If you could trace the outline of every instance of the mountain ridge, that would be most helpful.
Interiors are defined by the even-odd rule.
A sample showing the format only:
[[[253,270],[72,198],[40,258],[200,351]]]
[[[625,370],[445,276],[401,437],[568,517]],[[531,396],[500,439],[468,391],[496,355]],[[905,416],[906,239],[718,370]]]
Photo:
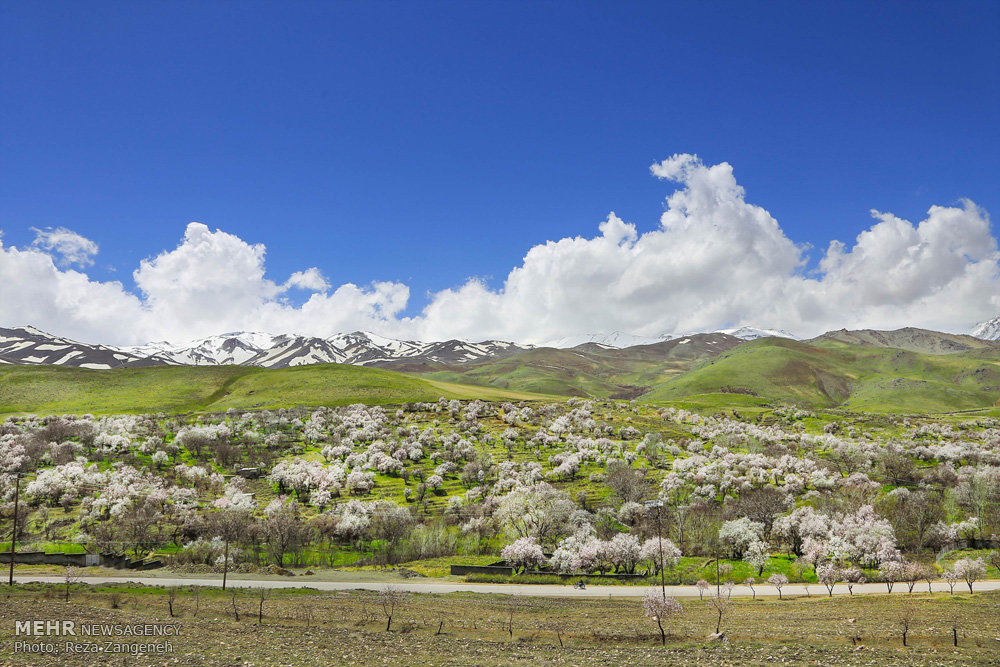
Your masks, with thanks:
[[[726,336],[725,348],[730,348],[739,342],[771,337],[793,340],[803,340],[785,331],[747,326],[683,335],[640,336],[620,331],[563,338],[550,346],[537,346],[497,340],[471,341],[456,339],[427,342],[393,339],[365,331],[338,334],[325,338],[294,333],[230,332],[179,343],[161,341],[129,346],[89,344],[53,335],[30,326],[0,328],[0,364],[40,364],[102,369],[164,365],[242,365],[275,368],[321,363],[394,367],[405,366],[417,372],[433,372],[441,366],[456,367],[496,361],[532,350],[571,350],[592,355],[628,350],[647,359],[659,355],[642,353],[642,349],[657,350],[656,346],[672,342],[664,351],[699,336]],[[828,341],[867,346],[890,347],[930,354],[945,354],[991,350],[1000,343],[1000,321],[1000,317],[980,324],[971,334],[951,334],[910,327],[893,330],[862,329],[829,331],[805,342]]]
[[[971,335],[978,338],[986,340],[1000,340],[1000,314],[997,317],[980,323],[973,328]]]

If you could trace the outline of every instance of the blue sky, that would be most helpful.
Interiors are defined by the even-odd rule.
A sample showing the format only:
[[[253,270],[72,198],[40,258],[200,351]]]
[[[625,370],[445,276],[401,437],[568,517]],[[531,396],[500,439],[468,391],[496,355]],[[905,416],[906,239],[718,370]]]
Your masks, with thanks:
[[[650,176],[649,166],[675,153],[695,153],[708,165],[730,162],[749,202],[767,208],[792,242],[809,245],[812,269],[833,238],[849,243],[872,224],[872,207],[917,222],[933,204],[952,206],[965,197],[995,216],[1000,209],[1000,46],[999,3],[868,3],[678,2],[674,3],[298,2],[45,3],[3,2],[0,6],[0,227],[5,245],[25,247],[35,238],[31,228],[66,227],[96,242],[101,249],[88,273],[94,281],[121,280],[129,290],[139,260],[177,246],[189,222],[198,221],[267,247],[267,274],[279,282],[303,267],[317,266],[332,284],[400,281],[411,289],[405,314],[418,315],[430,293],[457,286],[474,275],[496,290],[530,247],[548,240],[597,234],[597,226],[612,210],[643,232],[654,229],[673,185]]]

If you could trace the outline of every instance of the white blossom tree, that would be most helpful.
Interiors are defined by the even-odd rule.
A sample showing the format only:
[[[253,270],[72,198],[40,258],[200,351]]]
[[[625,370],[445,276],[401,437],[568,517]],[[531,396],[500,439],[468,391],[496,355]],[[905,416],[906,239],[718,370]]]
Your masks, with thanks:
[[[543,565],[546,560],[541,547],[533,536],[520,538],[506,547],[501,551],[501,558],[513,567],[515,573],[519,571],[524,572],[530,567],[537,567]]]
[[[665,646],[665,640],[666,636],[664,624],[674,617],[683,613],[683,608],[681,604],[672,597],[666,597],[662,596],[661,592],[656,590],[651,590],[642,598],[642,605],[645,616],[656,621],[661,637],[661,644]]]

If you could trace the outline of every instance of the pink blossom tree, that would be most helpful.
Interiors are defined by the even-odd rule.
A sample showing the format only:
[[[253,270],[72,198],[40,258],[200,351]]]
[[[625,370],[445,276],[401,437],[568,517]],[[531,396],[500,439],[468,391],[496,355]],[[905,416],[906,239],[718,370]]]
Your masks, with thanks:
[[[514,572],[521,571],[526,571],[528,567],[535,566],[539,566],[545,563],[545,557],[541,547],[534,537],[522,537],[506,547],[501,552],[501,557],[514,568]]]
[[[665,635],[664,622],[684,612],[681,604],[672,597],[664,597],[660,591],[651,590],[641,599],[645,617],[655,619],[661,635],[661,645],[665,645]]]
[[[830,597],[832,597],[832,593],[835,585],[843,579],[843,572],[836,564],[828,562],[820,564],[816,568],[817,577],[820,583],[824,585],[827,589]]]
[[[788,578],[785,574],[775,573],[768,578],[768,583],[775,587],[779,594],[779,599],[782,599],[782,589],[788,582]]]
[[[888,592],[891,593],[894,585],[904,577],[905,571],[905,566],[902,561],[894,560],[888,560],[881,563],[879,567],[879,578],[886,584]]]
[[[953,568],[958,577],[966,582],[971,595],[973,591],[973,584],[977,581],[985,577],[986,571],[986,567],[984,561],[980,558],[974,559],[964,558],[954,563]]]

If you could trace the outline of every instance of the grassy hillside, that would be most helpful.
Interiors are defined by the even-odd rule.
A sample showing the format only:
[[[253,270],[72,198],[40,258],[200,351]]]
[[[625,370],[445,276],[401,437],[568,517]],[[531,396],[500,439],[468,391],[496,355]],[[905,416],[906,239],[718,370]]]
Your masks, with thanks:
[[[329,364],[277,369],[231,366],[209,367],[154,367],[130,369],[96,370],[50,366],[0,366],[0,413],[91,413],[212,411],[230,408],[272,408],[296,406],[332,406],[356,403],[379,404],[437,400],[441,396],[452,398],[481,398],[495,400],[521,400],[539,397],[523,392],[510,392],[499,389],[433,382],[391,371],[361,367]]]
[[[965,339],[941,334],[941,341],[922,329],[893,332],[836,332],[807,342],[770,338],[744,343],[732,338],[706,335],[619,350],[588,344],[571,349],[537,348],[494,361],[457,365],[423,363],[413,367],[398,363],[393,370],[341,365],[316,365],[279,369],[248,367],[150,367],[103,371],[49,366],[0,366],[0,412],[173,412],[347,404],[357,402],[377,404],[435,400],[439,397],[523,400],[572,396],[631,399],[655,402],[699,399],[741,405],[744,398],[859,411],[932,413],[969,410],[997,405],[1000,398],[1000,347],[985,343],[954,350]],[[935,350],[931,353],[888,346],[896,344]]]
[[[602,398],[638,398],[650,388],[686,371],[700,361],[736,347],[743,342],[725,334],[698,334],[685,339],[678,339],[624,349],[610,349],[589,343],[572,349],[536,348],[501,359],[480,363],[456,365],[424,364],[419,367],[397,366],[403,370],[438,380],[565,396],[584,396]]]
[[[1000,342],[983,340],[969,335],[952,334],[910,327],[889,331],[864,329],[860,330],[840,330],[828,332],[808,342],[813,343],[831,341],[873,347],[901,349],[919,353],[939,355],[946,354],[984,352],[988,353],[1000,351]]]
[[[768,338],[748,343],[703,364],[684,374],[660,384],[641,398],[652,401],[669,400],[724,390],[747,391],[764,398],[816,407],[839,407],[864,411],[918,412],[941,412],[993,406],[1000,397],[1000,354],[977,351],[967,354],[930,355],[905,350],[853,344],[827,339],[805,342]]]

